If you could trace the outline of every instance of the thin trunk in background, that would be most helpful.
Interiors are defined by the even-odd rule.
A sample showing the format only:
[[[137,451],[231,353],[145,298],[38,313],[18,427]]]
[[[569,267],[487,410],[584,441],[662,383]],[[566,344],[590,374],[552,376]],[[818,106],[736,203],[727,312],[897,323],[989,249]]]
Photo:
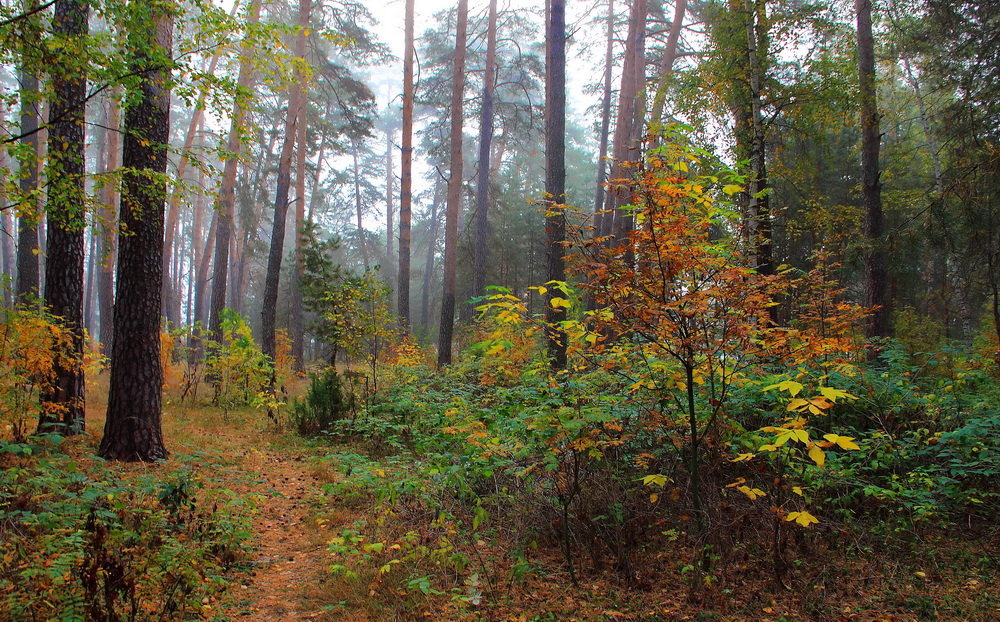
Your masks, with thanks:
[[[607,160],[610,129],[612,94],[613,52],[615,26],[614,0],[608,0],[607,28],[604,71],[604,79],[601,110],[601,122],[599,142],[598,165],[594,206],[594,225],[596,230],[600,230],[605,193],[605,184],[607,180]]]
[[[307,147],[306,140],[306,126],[304,119],[299,122],[296,152],[296,181],[294,231],[294,263],[289,290],[290,297],[289,310],[289,328],[292,341],[292,358],[297,371],[304,370],[304,333],[303,300],[301,287],[304,270],[303,255],[305,240],[304,233],[305,219]]]
[[[394,182],[393,151],[393,130],[390,126],[386,131],[386,152],[385,156],[386,166],[386,250],[383,279],[391,291],[395,289],[395,266],[393,258],[395,250],[394,236],[395,232],[393,196]]]
[[[113,335],[114,276],[118,226],[116,219],[119,191],[117,172],[121,165],[120,113],[118,102],[119,93],[117,87],[112,92],[106,103],[106,125],[108,129],[106,134],[105,157],[102,168],[105,173],[101,188],[97,222],[99,230],[97,256],[100,268],[97,277],[97,289],[100,323],[100,340],[105,355],[110,355]]]
[[[20,131],[23,136],[20,143],[26,147],[20,162],[19,183],[23,198],[19,209],[17,259],[17,275],[16,292],[18,300],[23,301],[40,294],[39,234],[38,227],[40,216],[38,195],[39,173],[39,158],[31,156],[39,151],[39,110],[40,92],[38,79],[23,69],[20,72]]]
[[[439,228],[439,217],[438,206],[441,201],[443,184],[439,179],[435,184],[434,197],[431,205],[428,248],[425,258],[423,279],[421,295],[421,328],[424,334],[429,336],[431,327],[431,306],[430,301]]]
[[[497,0],[490,0],[487,30],[487,47],[480,115],[478,171],[476,194],[474,259],[473,272],[473,297],[480,297],[486,295],[487,279],[487,267],[489,259],[489,191],[491,167],[491,150],[494,127],[494,105],[496,73],[497,19]]]
[[[3,305],[10,307],[13,303],[13,285],[16,274],[16,263],[14,241],[16,226],[13,209],[2,209],[0,213],[0,259],[3,269],[3,277],[9,281],[0,284],[3,291]],[[10,205],[10,197],[6,191],[6,186],[11,169],[6,149],[0,149],[0,205]]]
[[[551,365],[554,369],[564,369],[567,362],[567,348],[565,332],[556,326],[566,319],[566,308],[556,303],[565,300],[565,294],[555,284],[565,281],[565,246],[566,240],[565,183],[566,178],[565,153],[566,105],[565,99],[566,67],[565,0],[550,0],[546,58],[546,126],[545,130],[546,172],[545,188],[546,214],[545,225],[546,233],[547,285],[545,310],[547,349]]]
[[[124,168],[120,215],[122,225],[130,234],[121,237],[118,267],[110,384],[105,431],[98,453],[102,458],[127,461],[158,461],[166,458],[161,425],[163,372],[160,359],[160,316],[163,237],[170,99],[169,89],[172,28],[172,6],[166,2],[154,5],[159,11],[145,20],[128,38],[135,55],[134,67],[141,79],[133,102],[125,111],[123,161]]]
[[[874,44],[872,29],[872,0],[855,0],[857,31],[861,144],[861,181],[865,242],[867,247],[864,252],[864,304],[872,310],[867,319],[865,330],[866,337],[870,339],[882,338],[890,335],[889,319],[890,315],[884,242],[884,228],[879,165],[880,139],[879,121],[877,104]],[[876,353],[873,349],[868,352],[873,359]]]
[[[450,365],[452,361],[452,344],[455,315],[455,286],[458,244],[458,224],[463,184],[463,139],[465,68],[468,10],[468,0],[458,0],[456,38],[452,83],[450,119],[450,176],[448,182],[448,190],[445,225],[445,251],[440,328],[438,338],[438,368]]]
[[[763,60],[760,47],[765,46],[763,53],[767,53],[765,2],[761,0],[744,0],[747,53],[747,79],[749,84],[750,124],[751,136],[749,154],[751,167],[747,191],[749,203],[749,212],[752,228],[755,268],[761,275],[774,275],[770,202],[766,155],[766,138],[762,115]],[[778,307],[770,307],[773,320]]]
[[[359,145],[357,140],[352,140],[352,178],[354,195],[356,226],[356,234],[358,247],[362,258],[363,265],[365,272],[369,272],[370,266],[365,230],[363,226],[363,205],[361,195],[360,181],[361,177],[358,157]]]
[[[663,117],[666,101],[666,97],[675,62],[678,55],[678,46],[687,7],[687,0],[675,0],[674,14],[667,40],[663,50],[659,80],[652,107],[649,120],[649,127],[655,130],[657,126],[663,122]]]
[[[221,315],[226,306],[226,287],[229,279],[230,249],[233,235],[234,221],[235,186],[238,161],[243,148],[241,137],[247,110],[247,101],[253,82],[253,72],[252,67],[254,50],[250,43],[243,43],[240,52],[240,67],[237,79],[237,93],[225,150],[225,162],[215,207],[218,219],[214,244],[212,291],[209,320],[210,330],[214,341],[222,342]],[[251,0],[248,10],[247,24],[250,28],[259,21],[262,0]]]
[[[58,65],[51,77],[50,129],[47,168],[47,221],[50,227],[46,252],[44,296],[47,307],[70,337],[58,350],[54,360],[53,378],[42,394],[43,409],[39,419],[38,432],[54,432],[67,436],[83,433],[84,429],[85,388],[83,367],[84,337],[83,314],[86,213],[85,172],[85,135],[86,66],[78,61],[83,55],[82,41],[87,36],[89,7],[86,0],[59,0],[55,5],[52,27],[52,38],[59,42]]]
[[[407,333],[411,328],[410,305],[411,255],[412,188],[413,126],[414,91],[414,0],[405,0],[405,29],[404,39],[402,127],[401,150],[401,174],[399,228],[399,268],[397,276],[397,309],[402,330]]]
[[[632,219],[629,214],[620,212],[618,208],[628,203],[631,197],[623,196],[622,190],[613,186],[631,175],[628,163],[641,155],[638,150],[643,128],[642,90],[645,82],[645,40],[647,11],[647,0],[632,0],[619,97],[618,111],[613,141],[613,158],[609,180],[612,186],[606,194],[603,216],[597,234],[606,239],[613,235],[621,239],[632,229]]]
[[[279,158],[271,237],[262,300],[261,322],[262,332],[262,351],[271,361],[275,360],[276,351],[275,340],[275,327],[280,270],[283,251],[291,176],[291,167],[297,131],[297,125],[300,121],[304,96],[300,73],[296,68],[288,98],[288,104],[282,148]],[[294,57],[301,59],[305,57],[305,46],[311,10],[311,0],[300,0],[299,4],[297,25],[298,31],[295,37],[293,53]]]

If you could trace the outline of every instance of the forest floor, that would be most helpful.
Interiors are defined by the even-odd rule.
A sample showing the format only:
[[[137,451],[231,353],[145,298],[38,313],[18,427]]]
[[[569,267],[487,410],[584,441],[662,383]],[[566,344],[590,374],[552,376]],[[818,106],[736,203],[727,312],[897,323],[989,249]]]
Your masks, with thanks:
[[[797,620],[988,620],[1000,618],[1000,597],[994,591],[995,573],[975,568],[974,544],[965,547],[957,533],[926,541],[929,555],[923,561],[918,553],[893,560],[890,555],[845,557],[832,547],[817,554],[810,564],[817,572],[804,573],[793,589],[776,588],[765,573],[755,571],[752,558],[733,566],[717,587],[694,598],[673,566],[688,553],[680,548],[663,550],[648,560],[639,588],[632,589],[606,572],[584,572],[578,589],[570,589],[557,552],[537,551],[537,571],[518,585],[509,584],[493,602],[477,607],[457,604],[445,595],[415,603],[373,594],[333,577],[329,569],[332,559],[327,543],[342,528],[361,518],[362,508],[333,506],[323,487],[341,477],[321,459],[346,449],[312,442],[276,428],[260,411],[242,411],[225,415],[217,409],[167,402],[164,415],[164,431],[171,458],[165,465],[137,465],[122,468],[178,470],[190,469],[205,488],[225,488],[250,501],[251,538],[249,558],[232,577],[228,589],[203,601],[203,620],[277,622],[303,620],[358,622],[364,620],[497,620],[527,622],[566,620],[770,620],[774,622]],[[103,428],[103,404],[93,399],[87,416],[93,444]],[[949,615],[949,610],[968,612],[961,616]]]

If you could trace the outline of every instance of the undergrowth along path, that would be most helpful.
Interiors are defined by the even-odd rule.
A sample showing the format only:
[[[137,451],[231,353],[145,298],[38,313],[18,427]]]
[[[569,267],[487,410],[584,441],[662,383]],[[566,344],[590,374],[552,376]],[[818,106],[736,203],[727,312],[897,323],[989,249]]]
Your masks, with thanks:
[[[323,483],[311,459],[317,451],[300,438],[275,431],[268,423],[260,421],[255,413],[236,413],[224,418],[215,409],[175,407],[167,417],[168,427],[177,432],[172,448],[179,454],[196,454],[202,456],[200,470],[211,469],[214,486],[222,485],[245,497],[254,498],[258,511],[253,515],[251,549],[248,572],[233,577],[233,583],[222,595],[205,605],[205,618],[213,620],[271,622],[330,619],[324,608],[323,588],[329,578],[326,545],[330,531],[314,520],[313,499],[323,491]]]

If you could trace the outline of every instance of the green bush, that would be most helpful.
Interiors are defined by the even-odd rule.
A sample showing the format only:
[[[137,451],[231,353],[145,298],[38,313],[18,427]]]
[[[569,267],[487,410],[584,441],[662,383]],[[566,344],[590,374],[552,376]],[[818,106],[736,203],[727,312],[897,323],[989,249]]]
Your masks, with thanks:
[[[294,402],[290,415],[292,423],[299,435],[310,436],[330,432],[335,424],[343,420],[355,411],[355,400],[349,391],[345,388],[342,379],[334,367],[324,369],[320,374],[311,375],[310,386],[304,400]]]

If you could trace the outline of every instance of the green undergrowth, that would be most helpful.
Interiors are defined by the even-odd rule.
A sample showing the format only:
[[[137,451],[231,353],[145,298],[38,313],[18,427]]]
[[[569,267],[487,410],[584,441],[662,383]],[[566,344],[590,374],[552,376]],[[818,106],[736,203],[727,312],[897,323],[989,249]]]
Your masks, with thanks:
[[[848,373],[827,372],[822,381],[855,397],[817,418],[817,433],[857,439],[856,451],[828,451],[822,464],[764,453],[749,463],[737,458],[769,441],[758,429],[786,412],[786,402],[765,387],[789,377],[764,368],[732,390],[718,433],[707,437],[701,475],[705,488],[704,530],[694,524],[683,427],[651,396],[626,390],[627,380],[597,368],[552,376],[540,360],[509,366],[501,376],[487,359],[468,352],[463,362],[442,373],[414,362],[388,367],[377,394],[327,420],[319,436],[341,446],[318,461],[332,475],[316,510],[339,526],[328,543],[331,573],[336,579],[332,610],[363,609],[372,617],[446,611],[455,619],[470,619],[514,605],[551,582],[610,607],[613,600],[592,599],[595,584],[611,584],[633,614],[644,609],[659,590],[686,604],[670,612],[718,612],[721,619],[783,611],[791,616],[921,608],[919,619],[990,619],[1000,604],[990,594],[999,564],[993,553],[1000,502],[1000,387],[992,371],[967,359],[946,371],[926,369],[926,363],[889,351],[880,367],[857,366]],[[743,609],[747,593],[778,595],[789,588],[796,597],[781,606],[755,596],[759,609]],[[808,527],[789,522],[788,514],[804,505],[819,522]],[[905,583],[919,603],[902,602],[896,593]],[[739,494],[732,484],[742,478],[755,483]],[[808,370],[794,377],[807,384]],[[558,600],[562,592],[539,596]]]
[[[204,474],[187,467],[130,467],[74,457],[61,437],[43,436],[24,443],[0,443],[0,541],[4,542],[0,565],[0,620],[159,620],[199,618],[203,600],[226,587],[230,574],[247,561],[251,502],[205,478]]]

